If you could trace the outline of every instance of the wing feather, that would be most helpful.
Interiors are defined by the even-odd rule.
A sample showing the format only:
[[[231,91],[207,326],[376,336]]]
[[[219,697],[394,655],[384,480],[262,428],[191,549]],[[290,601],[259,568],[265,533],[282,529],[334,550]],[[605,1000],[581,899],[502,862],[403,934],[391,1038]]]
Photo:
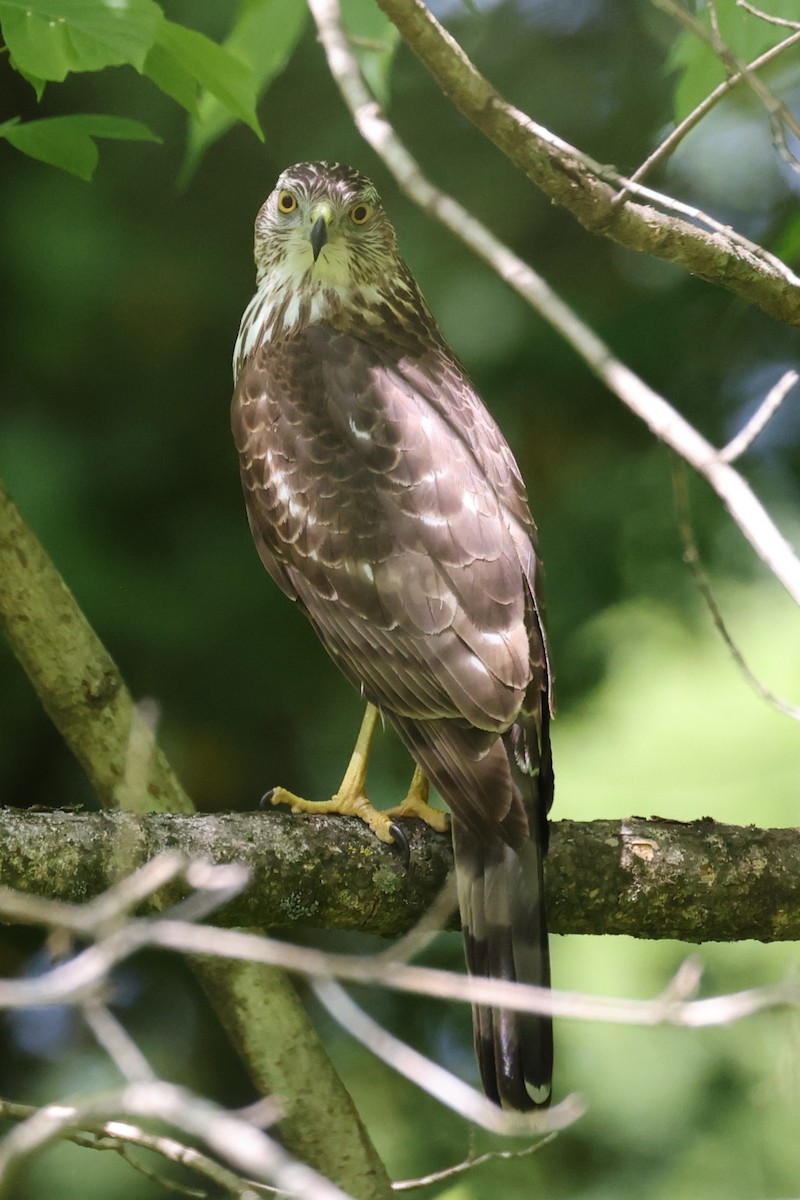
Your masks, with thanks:
[[[339,664],[377,706],[421,719],[462,717],[480,728],[502,731],[514,721],[533,678],[522,579],[532,578],[534,530],[516,465],[502,435],[464,376],[448,356],[434,347],[416,359],[396,354],[329,326],[310,326],[256,353],[241,373],[234,398],[233,423],[250,521],[262,559],[286,593],[299,600]]]

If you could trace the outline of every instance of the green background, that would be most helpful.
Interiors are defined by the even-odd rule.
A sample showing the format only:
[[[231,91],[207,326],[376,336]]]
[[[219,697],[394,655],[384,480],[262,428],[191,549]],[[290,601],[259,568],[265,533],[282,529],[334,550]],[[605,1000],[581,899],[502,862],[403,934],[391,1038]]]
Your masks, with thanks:
[[[739,676],[683,566],[673,507],[669,456],[545,324],[448,233],[411,206],[352,127],[309,26],[292,61],[259,107],[266,143],[240,124],[211,149],[181,188],[186,114],[128,67],[69,78],[36,106],[31,89],[0,60],[2,117],[102,111],[138,118],[163,137],[163,146],[106,142],[91,186],[0,146],[0,472],[137,696],[158,701],[162,744],[200,809],[250,809],[274,783],[320,799],[335,789],[360,718],[360,704],[298,614],[262,571],[247,528],[228,423],[232,344],[253,286],[252,219],[279,172],[293,161],[321,158],[350,162],[373,177],[396,224],[402,249],[443,329],[515,448],[540,528],[557,693],[555,819],[652,815],[786,826],[800,824],[800,742],[797,726],[759,700]],[[767,1013],[731,1028],[696,1031],[559,1023],[557,1097],[578,1090],[589,1104],[587,1117],[533,1157],[486,1166],[427,1192],[454,1200],[507,1197],[785,1200],[800,1193],[797,1014]],[[550,204],[453,110],[405,48],[392,65],[390,117],[425,170],[539,270],[633,369],[718,445],[728,440],[783,371],[797,364],[797,337],[723,291],[590,235]],[[674,26],[647,3],[523,1],[468,10],[455,4],[437,8],[484,72],[513,103],[600,161],[633,171],[670,125],[677,84]],[[775,152],[756,102],[738,93],[697,129],[656,185],[789,256],[797,238],[797,178]],[[119,1010],[160,1072],[232,1105],[252,1095],[203,1000],[179,963],[140,959],[120,973]],[[702,483],[691,481],[696,535],[732,632],[759,675],[797,703],[800,696],[798,615]],[[334,1055],[395,1178],[420,1175],[465,1157],[470,1139],[463,1124],[371,1059],[320,1017]],[[0,645],[0,802],[15,805],[93,805],[89,789],[8,649]],[[0,1088],[9,1098],[39,1102],[112,1083],[111,1070],[68,1015],[30,1013],[2,1026]],[[663,988],[690,948],[617,939],[554,938],[555,985],[611,995],[650,997]],[[15,1198],[161,1197],[166,1192],[110,1156],[68,1147],[42,1155],[21,1176]],[[789,536],[800,529],[800,400],[793,396],[740,465]],[[393,1030],[475,1082],[467,1012],[366,992],[359,998]],[[777,981],[798,964],[795,946],[703,946],[704,994]],[[371,789],[379,804],[401,796],[411,767],[389,733],[379,743]],[[222,39],[233,10],[210,1],[169,5],[168,15]],[[2,971],[36,969],[28,936],[0,936]],[[797,108],[800,72],[796,55],[771,80]],[[442,937],[428,959],[456,967],[462,956],[458,938]],[[324,944],[369,949],[366,939],[324,936]],[[478,1149],[500,1144],[481,1134]]]

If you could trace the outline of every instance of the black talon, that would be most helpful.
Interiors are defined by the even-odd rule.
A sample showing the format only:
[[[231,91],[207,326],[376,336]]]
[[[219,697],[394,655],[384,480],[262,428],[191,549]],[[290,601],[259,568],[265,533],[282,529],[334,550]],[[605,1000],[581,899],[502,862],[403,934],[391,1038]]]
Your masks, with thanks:
[[[389,830],[392,835],[394,843],[397,847],[402,857],[404,866],[408,866],[410,862],[410,847],[408,839],[404,831],[396,823],[390,823]]]
[[[259,803],[259,808],[263,809],[271,806],[272,798],[274,794],[275,788],[271,788],[263,794]]]

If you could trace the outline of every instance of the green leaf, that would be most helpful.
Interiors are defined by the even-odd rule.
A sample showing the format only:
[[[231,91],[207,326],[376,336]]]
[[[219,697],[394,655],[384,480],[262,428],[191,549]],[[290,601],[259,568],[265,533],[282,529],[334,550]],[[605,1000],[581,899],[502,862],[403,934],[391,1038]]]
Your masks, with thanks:
[[[194,116],[198,112],[199,86],[196,78],[166,45],[157,42],[150,51],[144,65],[143,74],[152,80],[160,90],[169,96]],[[231,121],[236,120],[231,115]]]
[[[674,96],[674,115],[677,123],[695,109],[726,77],[725,65],[715,50],[690,30],[683,30],[673,45],[668,64],[669,69],[677,70],[679,74]],[[720,35],[724,43],[738,59],[747,63],[786,37],[789,31],[784,27],[776,26],[754,16],[730,0],[724,0],[716,9]],[[797,0],[771,0],[769,8],[772,15],[797,20]],[[697,18],[710,33],[712,23],[707,9],[697,14]]]
[[[242,0],[232,31],[224,43],[226,48],[249,65],[252,72],[257,101],[263,96],[271,82],[284,70],[294,51],[309,15],[304,0]],[[187,154],[182,173],[182,182],[186,181],[207,148],[231,127],[234,121],[229,109],[207,90],[200,98],[196,119],[190,122]]]
[[[44,80],[63,81],[69,72],[99,70],[111,65],[131,64],[141,70],[163,20],[163,13],[154,0],[0,0],[0,24],[15,67],[26,74]]]
[[[227,110],[246,124],[263,140],[263,136],[255,111],[256,91],[251,68],[247,62],[199,32],[164,19],[159,31],[156,46],[155,70],[151,55],[145,64],[144,73],[192,112],[196,103],[189,99],[190,86],[200,86],[211,92]]]
[[[36,95],[37,101],[41,101],[46,87],[46,81],[42,79],[16,67],[19,73],[30,85],[34,90]]]
[[[138,121],[101,114],[79,114],[70,116],[49,118],[23,123],[15,119],[0,125],[0,136],[20,151],[38,160],[68,171],[87,181],[91,179],[98,162],[98,152],[93,139],[100,138],[160,142],[160,138]]]
[[[396,27],[378,8],[373,0],[343,0],[342,5],[343,22],[362,71],[368,84],[381,104],[385,107],[389,96],[389,76],[396,48],[399,43],[399,32]]]

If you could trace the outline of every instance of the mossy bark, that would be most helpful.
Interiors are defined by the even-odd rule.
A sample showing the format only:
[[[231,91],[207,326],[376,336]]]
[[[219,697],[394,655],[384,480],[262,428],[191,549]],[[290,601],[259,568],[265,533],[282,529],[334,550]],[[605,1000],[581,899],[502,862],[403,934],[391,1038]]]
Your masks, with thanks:
[[[279,812],[202,815],[36,812],[0,809],[0,883],[25,891],[77,903],[100,893],[120,876],[165,850],[179,850],[190,858],[217,863],[239,861],[251,869],[251,885],[214,918],[219,924],[354,929],[389,937],[403,935],[426,913],[453,867],[450,840],[415,821],[403,822],[411,846],[408,866],[394,847],[379,842],[359,819],[334,816],[294,816]],[[649,939],[672,938],[689,942],[800,939],[800,907],[797,903],[797,881],[800,877],[800,830],[731,826],[704,819],[689,823],[655,819],[553,822],[547,872],[549,926],[557,933],[620,934]]]

